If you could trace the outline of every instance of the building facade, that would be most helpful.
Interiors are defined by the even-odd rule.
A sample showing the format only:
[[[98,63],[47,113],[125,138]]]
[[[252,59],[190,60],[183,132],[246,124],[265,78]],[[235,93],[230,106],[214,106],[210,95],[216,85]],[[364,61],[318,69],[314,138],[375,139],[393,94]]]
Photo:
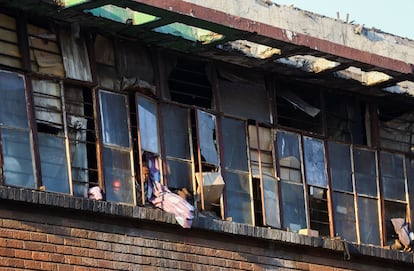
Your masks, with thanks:
[[[411,231],[414,204],[413,85],[414,41],[266,1],[156,1],[147,0],[87,1],[2,1],[0,5],[0,161],[0,266],[5,269],[54,270],[377,270],[407,270],[413,267],[414,258],[409,247],[395,247],[399,236],[390,219],[401,217]],[[146,204],[143,192],[137,188],[143,186],[143,169],[150,161],[155,164],[161,182],[173,192],[188,191],[187,199],[196,209],[191,229],[180,228],[173,214]],[[87,192],[93,187],[100,187],[104,198],[100,200],[90,199]]]

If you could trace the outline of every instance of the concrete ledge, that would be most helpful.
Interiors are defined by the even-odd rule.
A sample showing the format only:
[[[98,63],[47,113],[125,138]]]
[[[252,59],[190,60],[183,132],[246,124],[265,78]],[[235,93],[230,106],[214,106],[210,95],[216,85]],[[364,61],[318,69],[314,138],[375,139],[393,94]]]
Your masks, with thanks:
[[[344,253],[344,259],[348,260],[355,256],[366,256],[407,263],[414,263],[414,254],[396,250],[392,250],[376,246],[350,243],[336,238],[314,237],[281,230],[262,227],[253,226],[245,224],[220,220],[196,215],[193,221],[193,228],[215,232],[261,239],[292,245],[304,246],[329,250]],[[13,201],[37,205],[60,208],[85,212],[91,212],[98,214],[125,217],[170,224],[177,224],[173,215],[156,208],[135,206],[120,204],[113,202],[91,200],[86,198],[75,197],[68,195],[21,188],[0,186],[0,200]]]

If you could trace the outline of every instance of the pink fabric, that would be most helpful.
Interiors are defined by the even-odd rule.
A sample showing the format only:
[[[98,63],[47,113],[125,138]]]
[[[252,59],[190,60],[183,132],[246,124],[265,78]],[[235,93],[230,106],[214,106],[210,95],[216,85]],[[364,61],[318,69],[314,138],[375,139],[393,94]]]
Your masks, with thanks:
[[[158,182],[155,182],[154,190],[153,193],[154,197],[152,203],[158,208],[162,209],[167,212],[174,214],[177,222],[184,228],[191,228],[192,222],[194,215],[194,207],[184,199],[178,195],[174,193],[172,193],[169,189]]]

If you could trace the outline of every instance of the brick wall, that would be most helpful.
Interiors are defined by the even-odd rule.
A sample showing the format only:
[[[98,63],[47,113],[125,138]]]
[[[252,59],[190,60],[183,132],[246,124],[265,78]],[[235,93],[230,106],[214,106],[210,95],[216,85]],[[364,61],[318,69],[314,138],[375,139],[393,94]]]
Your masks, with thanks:
[[[20,269],[35,270],[79,271],[88,270],[220,270],[285,270],[294,271],[299,270],[326,271],[365,270],[395,270],[385,264],[382,268],[380,262],[345,261],[342,254],[314,248],[309,248],[236,235],[213,232],[195,228],[182,230],[178,225],[116,216],[111,216],[87,212],[7,201],[2,200],[0,204],[0,270],[16,270]],[[372,264],[378,265],[373,268]]]

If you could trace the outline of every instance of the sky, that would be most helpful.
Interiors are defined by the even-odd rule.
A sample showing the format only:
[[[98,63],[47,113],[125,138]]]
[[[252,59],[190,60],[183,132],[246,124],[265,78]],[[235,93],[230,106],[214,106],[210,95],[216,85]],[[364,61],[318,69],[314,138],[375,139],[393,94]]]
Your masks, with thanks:
[[[350,0],[271,0],[275,3],[281,5],[292,5],[300,9],[309,11],[332,18],[337,18],[337,12],[339,12],[339,18],[345,22],[348,13],[349,15],[349,22],[353,21],[354,24],[364,24],[364,27],[369,28],[373,27],[387,33],[402,37],[405,37],[414,40],[414,0]]]

